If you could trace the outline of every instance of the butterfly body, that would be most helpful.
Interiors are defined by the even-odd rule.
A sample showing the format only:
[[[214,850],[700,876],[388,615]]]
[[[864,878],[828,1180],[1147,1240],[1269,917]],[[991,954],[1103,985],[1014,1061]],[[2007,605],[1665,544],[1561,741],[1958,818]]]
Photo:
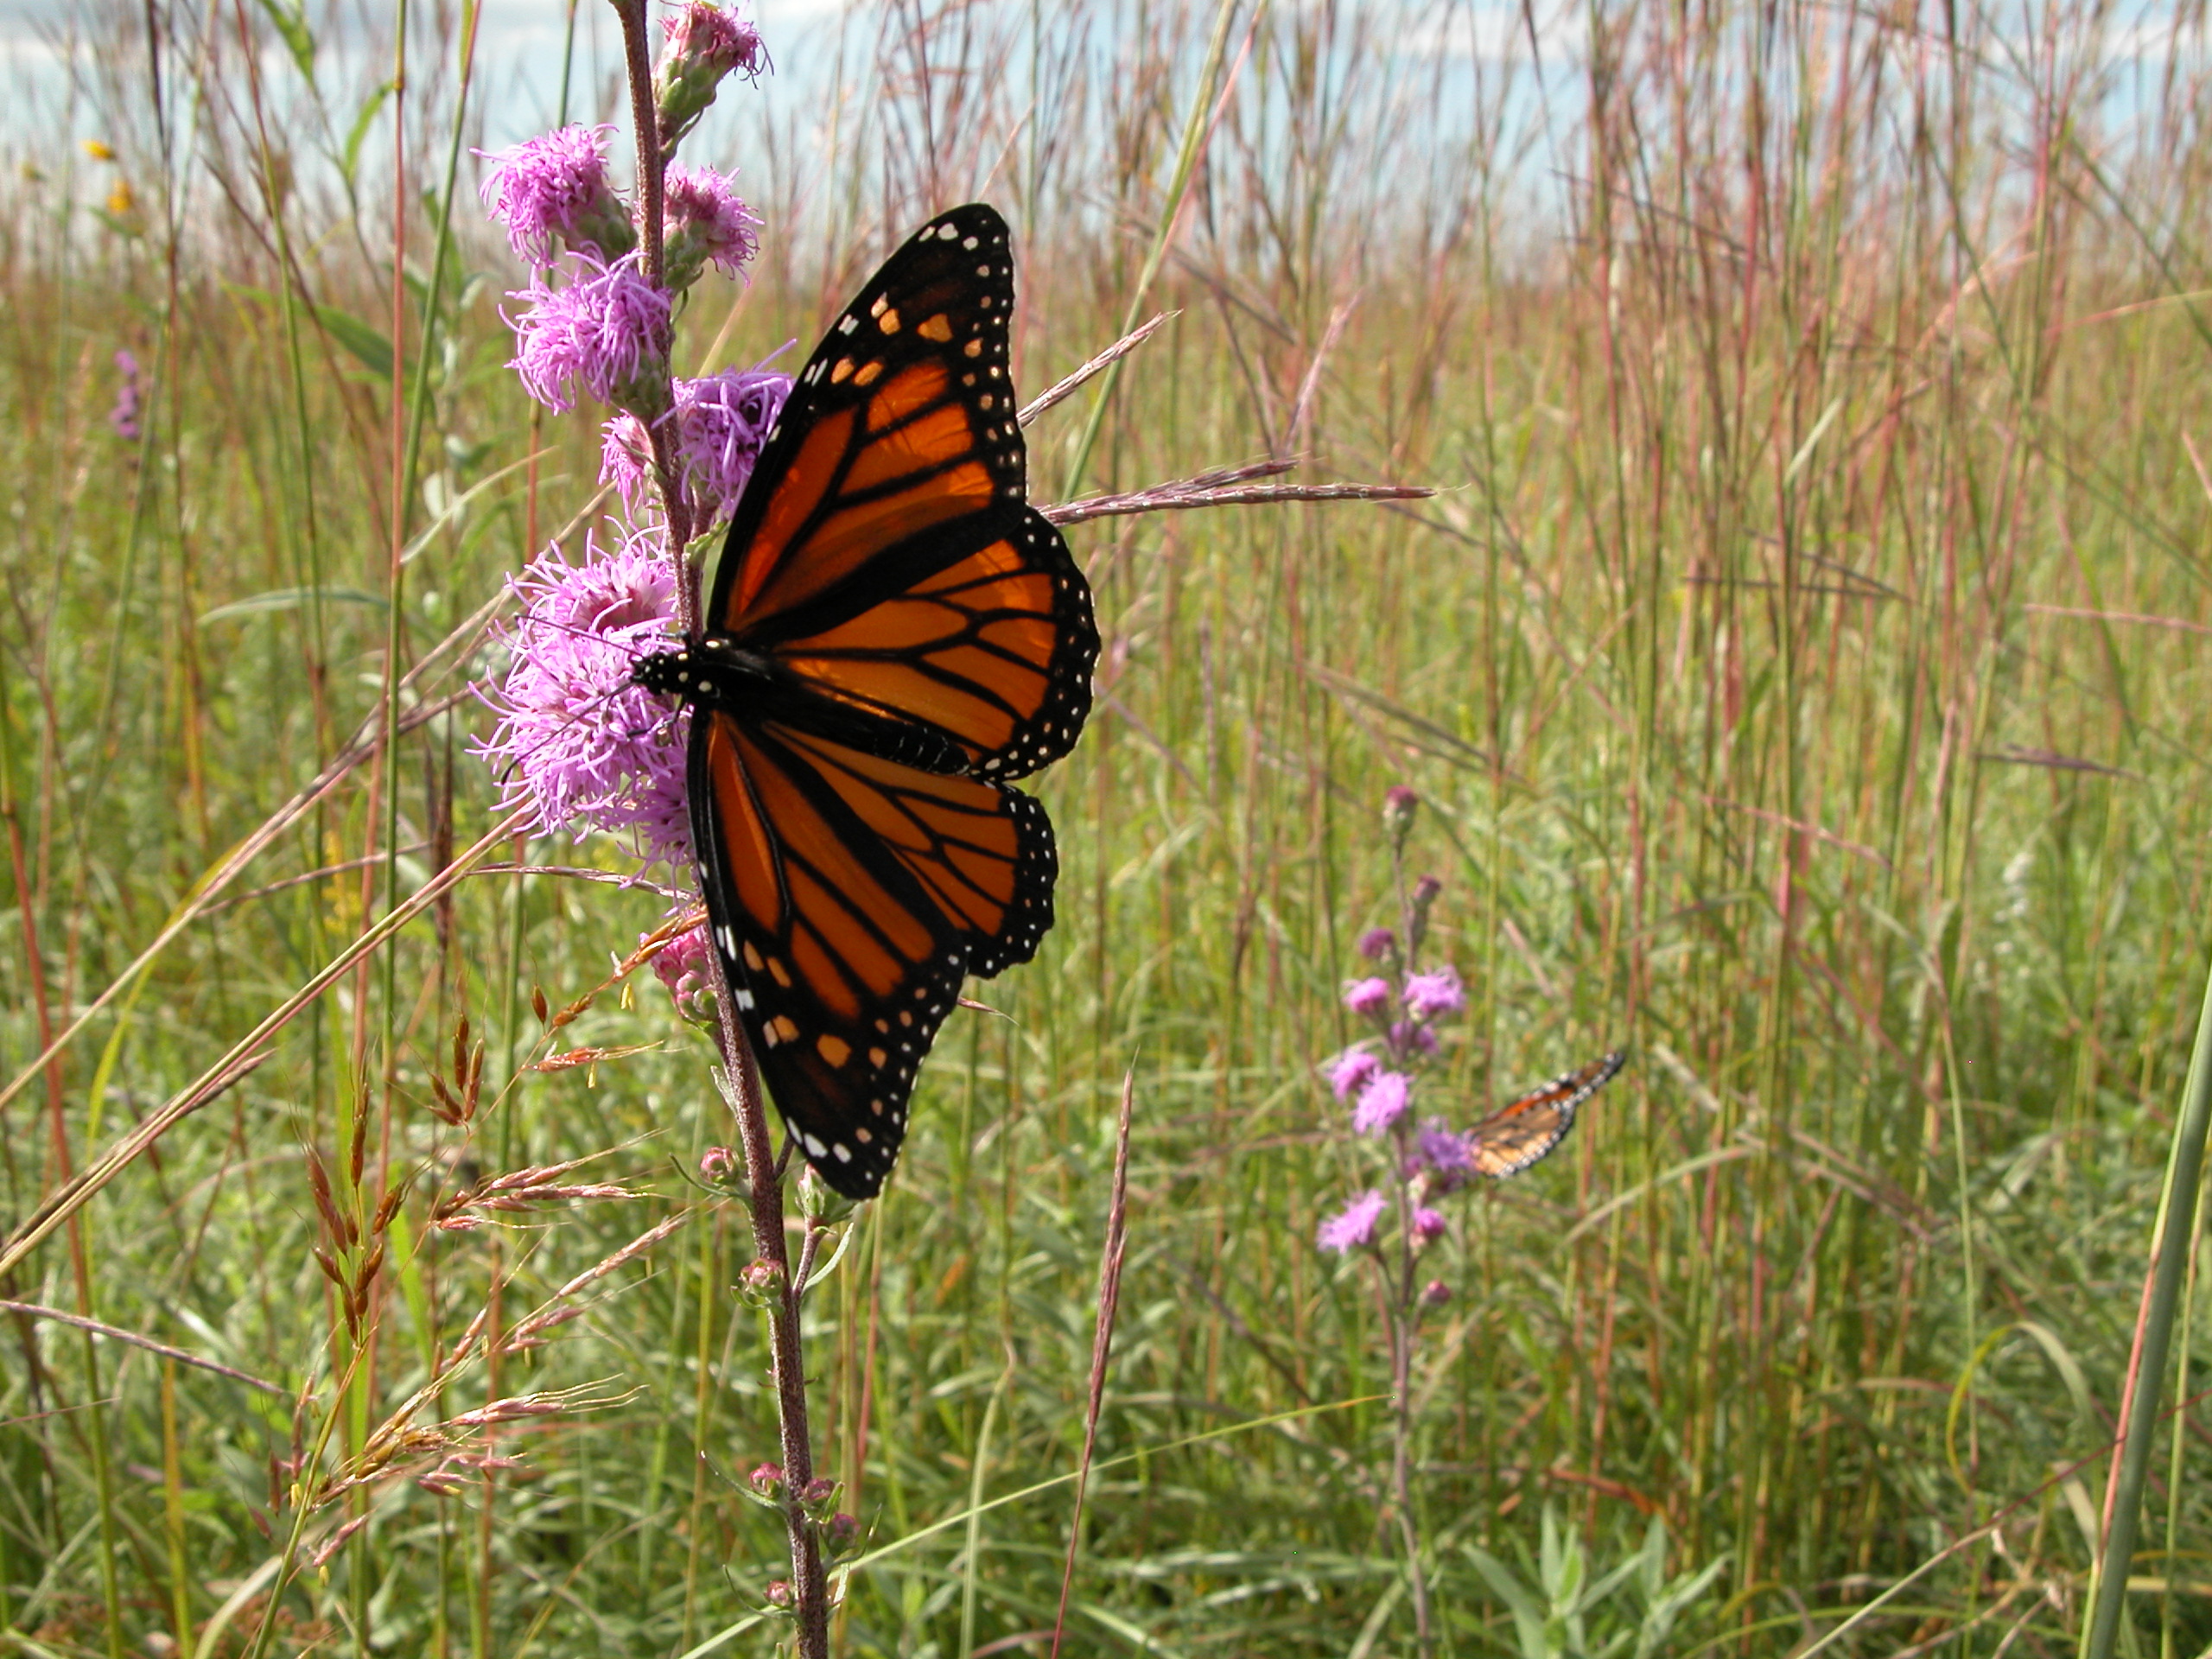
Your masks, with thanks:
[[[911,238],[850,303],[801,372],[734,512],[697,640],[639,663],[636,680],[690,704],[690,814],[711,932],[770,1094],[810,1162],[834,1189],[855,1198],[876,1193],[902,1142],[916,1071],[967,975],[989,976],[1032,957],[1050,924],[1058,856],[1048,817],[1036,799],[1007,785],[1067,753],[1086,718],[1098,645],[1088,586],[1056,528],[1026,504],[1026,461],[1007,364],[1013,289],[1007,227],[990,207],[973,204],[938,216]]]

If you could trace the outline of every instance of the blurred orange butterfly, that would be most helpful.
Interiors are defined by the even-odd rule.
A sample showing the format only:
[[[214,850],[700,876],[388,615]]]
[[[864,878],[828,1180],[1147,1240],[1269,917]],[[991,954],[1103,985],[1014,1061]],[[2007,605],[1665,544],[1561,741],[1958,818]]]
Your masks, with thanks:
[[[1026,456],[1007,364],[1014,289],[1008,229],[991,207],[976,203],[942,213],[918,230],[860,291],[802,369],[736,507],[696,643],[640,662],[636,679],[693,706],[688,776],[694,842],[711,932],[770,1093],[803,1153],[830,1186],[855,1199],[878,1192],[902,1143],[918,1067],[969,973],[987,976],[1031,957],[1052,922],[1057,854],[1048,816],[1034,798],[1006,785],[1068,753],[1086,719],[1098,643],[1089,588],[1058,531],[1026,503]]]
[[[1617,1051],[1559,1077],[1510,1103],[1473,1126],[1466,1139],[1475,1173],[1501,1179],[1522,1173],[1548,1155],[1567,1136],[1579,1108],[1622,1070],[1625,1055]]]

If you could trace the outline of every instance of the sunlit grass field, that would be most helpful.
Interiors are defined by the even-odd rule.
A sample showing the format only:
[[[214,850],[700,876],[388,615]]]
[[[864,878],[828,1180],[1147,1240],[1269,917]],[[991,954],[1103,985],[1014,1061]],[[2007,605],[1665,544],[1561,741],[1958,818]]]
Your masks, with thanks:
[[[839,1652],[925,1656],[1049,1650],[1080,1452],[1118,1102],[1134,1080],[1128,1257],[1064,1652],[1411,1656],[1415,1640],[1385,1493],[1389,1380],[1368,1280],[1313,1242],[1355,1182],[1346,1124],[1315,1066],[1356,1033],[1337,1001],[1361,931],[1394,918],[1382,791],[1418,791],[1411,866],[1441,878],[1436,938],[1472,994],[1443,1055],[1459,1118],[1615,1046],[1630,1063],[1548,1162],[1454,1200],[1417,1371],[1418,1494],[1443,1654],[2061,1655],[2078,1640],[2154,1219],[2205,971],[2212,739],[2212,156],[2204,35],[2060,1],[2018,8],[1592,8],[1560,18],[1467,8],[896,6],[768,33],[779,73],[726,88],[699,157],[741,167],[765,248],[750,286],[709,278],[681,325],[691,372],[798,350],[911,224],[980,194],[1017,229],[1016,381],[1033,393],[1159,310],[1071,477],[1097,381],[1029,430],[1039,502],[1295,454],[1301,479],[1433,484],[1432,499],[1117,517],[1071,530],[1106,640],[1083,744],[1036,783],[1060,834],[1058,927],[939,1038],[899,1170],[808,1302],[818,1458],[866,1531],[834,1629]],[[0,1212],[16,1229],[493,828],[498,781],[476,758],[508,575],[601,518],[595,416],[533,417],[498,308],[521,276],[474,200],[484,135],[620,113],[583,54],[566,88],[481,55],[468,10],[417,10],[398,79],[390,20],[259,6],[85,9],[72,91],[9,123],[0,209],[0,438],[6,493],[0,814],[8,842]],[[770,1650],[782,1525],[745,1487],[776,1442],[743,1211],[695,1175],[730,1129],[698,1037],[649,972],[609,979],[667,906],[620,845],[509,842],[325,988],[0,1282],[0,1644],[22,1654],[677,1655]],[[2132,1583],[2132,1652],[2212,1653],[2211,1363],[2185,1313]],[[470,1183],[587,1158],[573,1179],[627,1190],[441,1226]],[[432,1380],[462,1336],[555,1314],[538,1341]],[[466,1125],[443,1107],[481,1041],[481,1101]],[[119,349],[141,365],[136,437],[118,430]],[[1557,1619],[1516,1623],[1498,1563]],[[1169,186],[1187,132],[1204,143],[1179,212]]]

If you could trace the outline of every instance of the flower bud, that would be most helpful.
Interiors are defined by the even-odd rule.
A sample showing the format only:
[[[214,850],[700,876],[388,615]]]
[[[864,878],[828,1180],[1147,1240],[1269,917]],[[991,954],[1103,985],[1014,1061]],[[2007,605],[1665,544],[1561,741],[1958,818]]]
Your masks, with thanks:
[[[783,1282],[782,1270],[778,1265],[764,1258],[757,1258],[743,1269],[736,1289],[739,1299],[751,1306],[766,1307],[780,1291]]]
[[[1414,791],[1404,785],[1394,785],[1386,791],[1382,815],[1385,828],[1395,847],[1402,848],[1412,826],[1419,799]]]
[[[1451,1287],[1441,1278],[1428,1281],[1420,1294],[1420,1301],[1422,1307],[1432,1308],[1440,1307],[1449,1302],[1452,1297]]]
[[[748,1478],[748,1482],[753,1491],[763,1497],[773,1497],[780,1489],[784,1480],[784,1472],[780,1465],[772,1462],[764,1462],[754,1467]]]
[[[768,62],[756,28],[728,10],[698,0],[690,0],[664,19],[664,48],[653,80],[664,160],[667,158],[714,101],[720,84],[730,73],[741,70],[753,79]]]
[[[783,1580],[772,1580],[765,1587],[765,1598],[771,1605],[779,1608],[789,1608],[795,1604],[795,1592],[790,1581]]]

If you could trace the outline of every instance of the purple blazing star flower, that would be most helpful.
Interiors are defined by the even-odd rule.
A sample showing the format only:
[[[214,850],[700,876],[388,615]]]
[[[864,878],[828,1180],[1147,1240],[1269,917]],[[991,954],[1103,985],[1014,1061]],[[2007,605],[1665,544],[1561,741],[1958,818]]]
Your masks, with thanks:
[[[126,347],[115,352],[112,361],[119,374],[117,399],[107,417],[113,432],[125,441],[135,442],[140,438],[140,367],[133,353]]]
[[[575,124],[541,135],[487,157],[493,162],[480,190],[488,216],[505,227],[515,254],[534,266],[549,269],[557,257],[560,244],[588,249],[603,259],[626,252],[636,240],[627,213],[609,183],[603,143],[616,130],[611,125]]]
[[[1465,1007],[1465,994],[1459,974],[1448,965],[1431,972],[1414,974],[1406,982],[1402,999],[1407,1010],[1417,1020],[1426,1020],[1461,1013]]]
[[[1427,1170],[1437,1191],[1448,1193],[1468,1183],[1475,1173],[1472,1150],[1466,1137],[1440,1118],[1432,1118],[1423,1125],[1415,1141],[1415,1158]]]
[[[1419,1296],[1421,1306],[1430,1308],[1440,1307],[1450,1301],[1452,1295],[1451,1287],[1444,1280],[1437,1279],[1427,1281]]]
[[[1447,1227],[1446,1218],[1441,1212],[1426,1206],[1420,1206],[1414,1211],[1411,1224],[1411,1235],[1415,1249],[1424,1249],[1442,1235]]]
[[[1364,1016],[1378,1015],[1391,1001],[1391,988],[1389,981],[1379,977],[1370,977],[1347,984],[1343,993],[1343,1004],[1350,1012]]]
[[[664,262],[667,286],[677,292],[688,288],[709,262],[734,277],[759,251],[755,231],[762,222],[749,213],[728,179],[711,168],[675,166],[666,172],[664,196]]]
[[[640,532],[608,554],[587,537],[585,563],[573,567],[551,550],[512,582],[524,611],[505,634],[512,658],[504,685],[489,700],[500,717],[498,728],[476,750],[500,773],[503,808],[527,804],[534,810],[534,832],[553,832],[571,825],[636,835],[645,857],[682,866],[691,858],[686,786],[687,714],[674,713],[630,677],[641,654],[678,644],[673,626],[676,572],[651,533]]]
[[[1357,944],[1357,950],[1362,956],[1370,960],[1382,960],[1390,955],[1395,948],[1395,935],[1390,928],[1378,927],[1363,933]]]
[[[1362,1047],[1355,1046],[1343,1052],[1330,1064],[1329,1077],[1333,1095],[1340,1101],[1350,1099],[1382,1070],[1382,1065],[1378,1057]]]
[[[698,531],[732,512],[791,386],[789,377],[755,368],[673,382],[673,417],[677,433],[677,461]],[[630,511],[636,512],[652,464],[645,425],[633,415],[620,411],[607,423],[603,440],[601,483],[613,482]]]
[[[531,288],[507,296],[530,302],[530,310],[506,320],[517,336],[517,356],[510,361],[531,396],[557,414],[574,409],[577,390],[600,401],[630,408],[651,396],[655,370],[664,372],[671,332],[670,295],[651,284],[641,270],[639,255],[633,251],[608,265],[586,251],[573,255],[578,268],[569,284],[551,289],[535,273]]]
[[[1382,1192],[1371,1190],[1354,1199],[1343,1211],[1324,1222],[1319,1230],[1318,1243],[1322,1249],[1340,1253],[1370,1243],[1377,1224],[1386,1206],[1386,1198]]]
[[[1403,1116],[1410,1101],[1410,1081],[1404,1074],[1383,1070],[1370,1078],[1358,1093],[1352,1123],[1357,1133],[1373,1135],[1388,1130]]]

